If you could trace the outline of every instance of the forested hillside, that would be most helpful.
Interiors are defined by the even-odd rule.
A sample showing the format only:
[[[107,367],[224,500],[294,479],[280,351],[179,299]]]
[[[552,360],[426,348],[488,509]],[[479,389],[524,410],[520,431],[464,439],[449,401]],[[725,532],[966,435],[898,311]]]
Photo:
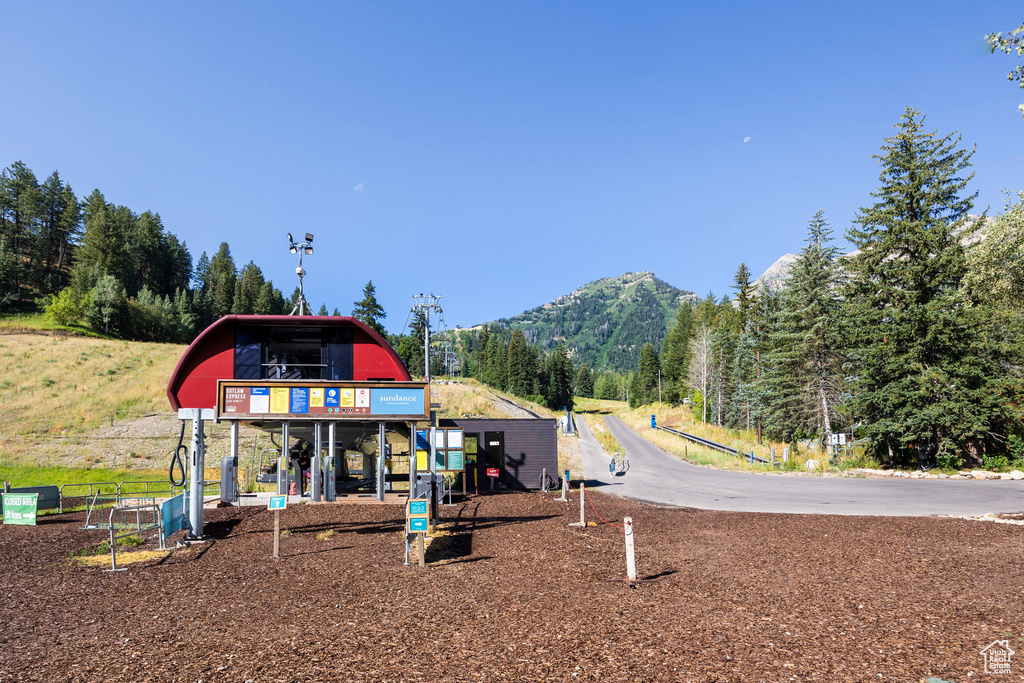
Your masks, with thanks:
[[[522,329],[527,341],[547,351],[563,343],[574,361],[595,368],[623,371],[635,366],[639,359],[640,348],[647,341],[659,347],[680,304],[697,298],[692,292],[678,289],[659,279],[648,271],[596,280],[551,302],[510,318],[501,319],[491,324],[493,328],[510,330],[517,327]]]

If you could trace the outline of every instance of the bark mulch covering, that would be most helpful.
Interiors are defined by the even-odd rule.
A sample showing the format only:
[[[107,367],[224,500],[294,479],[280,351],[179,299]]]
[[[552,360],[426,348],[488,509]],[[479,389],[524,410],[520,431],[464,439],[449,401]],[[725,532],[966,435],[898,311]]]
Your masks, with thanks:
[[[82,513],[42,518],[39,527],[0,526],[2,625],[0,629],[0,680],[79,681],[818,681],[1019,680],[1023,673],[1024,528],[951,519],[776,515],[665,509],[595,494],[594,505],[607,521],[633,516],[640,576],[655,579],[632,590],[619,581],[626,571],[621,525],[569,528],[579,511],[575,492],[569,504],[554,501],[555,494],[519,493],[476,497],[443,511],[442,533],[428,548],[426,569],[404,565],[403,509],[397,506],[293,505],[282,514],[282,558],[272,558],[273,514],[259,508],[207,510],[207,530],[213,541],[114,573],[74,565],[70,554],[103,541],[105,534],[80,530]],[[1021,655],[1010,676],[985,676],[980,650],[1005,637]]]

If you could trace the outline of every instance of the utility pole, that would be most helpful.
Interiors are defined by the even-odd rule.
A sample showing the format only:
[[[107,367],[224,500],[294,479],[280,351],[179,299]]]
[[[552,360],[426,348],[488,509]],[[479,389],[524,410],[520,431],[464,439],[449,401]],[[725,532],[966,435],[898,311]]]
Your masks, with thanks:
[[[422,294],[413,295],[414,304],[411,310],[415,313],[419,312],[424,314],[425,319],[424,336],[425,366],[425,378],[429,386],[430,381],[430,312],[433,311],[440,315],[443,311],[439,304],[442,295]]]

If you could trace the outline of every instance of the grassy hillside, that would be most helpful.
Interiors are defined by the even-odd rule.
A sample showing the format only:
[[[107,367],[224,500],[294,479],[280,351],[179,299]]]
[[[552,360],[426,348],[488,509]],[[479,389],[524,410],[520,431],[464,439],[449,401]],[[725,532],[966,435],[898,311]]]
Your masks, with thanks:
[[[598,369],[630,370],[636,367],[641,346],[647,341],[659,348],[680,304],[696,298],[693,293],[673,287],[646,271],[597,280],[551,302],[513,317],[495,321],[494,326],[505,328],[522,327],[528,341],[549,349],[563,341],[576,361]]]

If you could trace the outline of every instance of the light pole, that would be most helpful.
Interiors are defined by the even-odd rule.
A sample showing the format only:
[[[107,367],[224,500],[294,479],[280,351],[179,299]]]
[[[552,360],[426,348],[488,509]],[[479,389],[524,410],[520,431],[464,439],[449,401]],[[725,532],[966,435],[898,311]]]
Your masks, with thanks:
[[[299,257],[299,264],[296,269],[296,273],[299,279],[299,292],[298,299],[292,310],[290,315],[294,315],[297,309],[300,316],[306,315],[305,311],[310,308],[308,303],[305,299],[303,291],[303,278],[306,273],[302,265],[302,258],[304,253],[309,255],[313,255],[313,249],[311,245],[314,237],[311,233],[306,233],[304,242],[298,243],[294,240],[292,234],[288,232],[287,236],[290,244],[289,250],[292,255],[298,253]]]

